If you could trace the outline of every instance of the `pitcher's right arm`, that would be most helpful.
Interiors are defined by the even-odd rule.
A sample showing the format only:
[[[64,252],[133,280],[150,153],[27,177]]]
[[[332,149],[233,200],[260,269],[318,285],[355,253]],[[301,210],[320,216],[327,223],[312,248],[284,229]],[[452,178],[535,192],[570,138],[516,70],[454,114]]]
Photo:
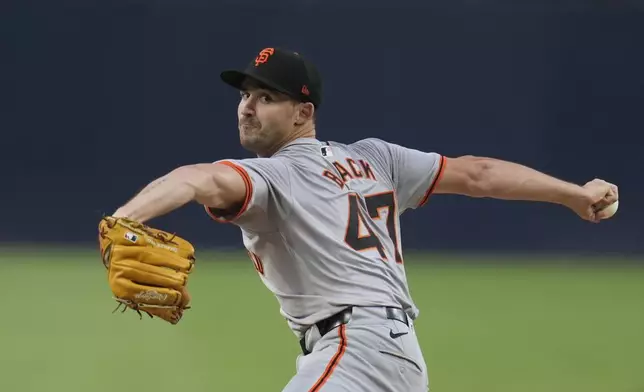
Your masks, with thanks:
[[[581,186],[561,180],[526,166],[516,163],[487,157],[463,156],[455,158],[446,158],[445,167],[441,180],[435,188],[434,193],[456,194],[479,198],[484,197],[506,200],[515,200],[544,202],[562,205],[569,208],[586,220],[597,222],[603,218],[600,210],[606,206],[613,203],[618,197],[618,190],[617,186],[598,179],[588,182],[585,186]]]

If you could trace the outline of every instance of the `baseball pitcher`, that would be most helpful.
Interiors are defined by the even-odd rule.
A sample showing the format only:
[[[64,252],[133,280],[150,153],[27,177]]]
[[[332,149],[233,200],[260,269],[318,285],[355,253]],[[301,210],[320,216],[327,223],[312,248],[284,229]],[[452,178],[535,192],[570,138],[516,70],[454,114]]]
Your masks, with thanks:
[[[409,292],[401,240],[400,217],[405,211],[423,206],[433,194],[450,194],[563,204],[585,220],[596,223],[609,216],[602,210],[619,199],[617,186],[598,179],[581,186],[559,180],[519,164],[488,158],[469,156],[450,158],[435,152],[423,152],[370,137],[348,144],[318,139],[316,132],[316,113],[322,102],[322,83],[316,67],[298,53],[278,48],[265,48],[241,71],[224,71],[220,78],[240,92],[238,112],[240,142],[257,158],[233,159],[183,166],[150,183],[145,189],[99,224],[99,239],[102,259],[108,271],[109,284],[119,305],[177,324],[191,301],[185,285],[194,265],[194,247],[184,239],[147,226],[145,222],[194,201],[201,204],[214,221],[232,223],[241,229],[242,239],[261,280],[279,301],[281,312],[300,343],[302,354],[297,357],[297,372],[282,391],[418,392],[430,390],[428,374],[414,326],[419,312]]]

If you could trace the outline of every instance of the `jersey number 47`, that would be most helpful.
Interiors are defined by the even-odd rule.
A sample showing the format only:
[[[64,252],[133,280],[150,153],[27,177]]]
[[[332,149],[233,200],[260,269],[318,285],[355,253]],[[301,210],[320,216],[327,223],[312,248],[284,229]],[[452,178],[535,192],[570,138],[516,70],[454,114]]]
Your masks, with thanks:
[[[352,248],[357,251],[364,251],[372,249],[376,249],[383,260],[388,260],[383,244],[376,234],[366,223],[368,218],[373,221],[382,219],[383,210],[387,210],[386,228],[395,250],[395,259],[397,264],[403,262],[399,249],[398,233],[396,229],[397,207],[394,195],[392,191],[385,192],[367,195],[365,197],[365,202],[369,216],[365,217],[359,206],[358,194],[353,193],[348,195],[349,201],[349,213],[345,237],[345,242]],[[361,223],[368,233],[363,235],[360,231]]]

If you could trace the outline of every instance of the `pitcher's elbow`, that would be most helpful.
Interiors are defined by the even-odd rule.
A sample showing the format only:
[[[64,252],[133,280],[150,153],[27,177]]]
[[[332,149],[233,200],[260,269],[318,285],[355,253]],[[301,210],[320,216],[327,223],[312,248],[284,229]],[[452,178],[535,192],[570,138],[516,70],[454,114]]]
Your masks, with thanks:
[[[471,160],[470,169],[467,178],[468,185],[467,186],[469,196],[474,197],[486,197],[491,194],[493,188],[493,184],[491,180],[492,176],[491,174],[494,167],[494,161],[488,158],[471,156],[472,157],[467,157]]]

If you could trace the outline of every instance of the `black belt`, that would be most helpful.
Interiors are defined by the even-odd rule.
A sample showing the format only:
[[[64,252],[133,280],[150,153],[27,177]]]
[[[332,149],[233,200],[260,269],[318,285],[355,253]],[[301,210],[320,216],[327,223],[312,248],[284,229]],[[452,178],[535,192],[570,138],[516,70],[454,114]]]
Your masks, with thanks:
[[[346,324],[350,321],[352,313],[352,306],[342,311],[316,323],[316,327],[317,327],[321,337],[327,334],[327,333],[341,325]],[[401,308],[385,307],[386,318],[399,321],[409,326],[409,320],[407,315]],[[307,355],[311,352],[306,349],[306,332],[305,335],[300,341],[300,346],[304,355]]]

